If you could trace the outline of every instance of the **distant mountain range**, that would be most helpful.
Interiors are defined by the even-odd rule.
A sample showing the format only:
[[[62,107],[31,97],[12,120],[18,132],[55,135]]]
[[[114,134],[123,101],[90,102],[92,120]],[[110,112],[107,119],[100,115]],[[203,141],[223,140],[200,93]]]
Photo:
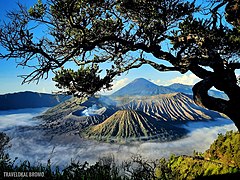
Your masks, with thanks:
[[[22,92],[14,93],[10,94],[0,95],[0,110],[20,109],[27,108],[31,108],[50,107],[55,106],[60,103],[70,98],[71,97],[69,97],[62,95],[57,95],[42,93],[33,92],[25,91],[27,92]]]
[[[130,96],[148,96],[162,94],[166,94],[179,92],[191,95],[193,94],[192,89],[193,86],[189,85],[184,85],[179,83],[175,83],[171,85],[167,86],[159,86],[143,78],[138,78],[128,84],[112,94],[111,97]],[[227,99],[227,96],[223,93],[219,91],[214,90],[210,90],[209,93],[210,96]]]
[[[34,92],[26,91],[27,92],[22,92],[0,95],[0,110],[18,109],[27,108],[53,107],[62,102],[70,98],[70,96],[58,95]],[[162,94],[166,94],[180,92],[185,94],[192,95],[192,86],[180,84],[176,83],[168,86],[159,86],[143,78],[138,78],[133,81],[120,89],[111,95],[112,98],[128,96],[150,96]],[[226,95],[220,91],[210,90],[209,94],[216,97],[227,99]],[[104,100],[108,103],[106,100],[110,100],[109,98]]]

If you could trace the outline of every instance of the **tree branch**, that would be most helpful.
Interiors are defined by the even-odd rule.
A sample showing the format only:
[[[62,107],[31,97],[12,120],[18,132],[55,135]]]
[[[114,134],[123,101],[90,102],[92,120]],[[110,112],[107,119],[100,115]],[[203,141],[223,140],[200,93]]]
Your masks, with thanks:
[[[202,80],[193,86],[193,95],[195,103],[200,106],[205,107],[209,109],[228,114],[228,110],[229,102],[225,100],[219,98],[215,98],[208,95],[208,89],[209,91],[212,86],[213,88],[213,82],[211,78],[207,78],[203,80]]]
[[[202,79],[204,79],[211,76],[212,74],[213,73],[203,68],[196,63],[192,62],[189,67],[189,70],[197,76]]]
[[[178,67],[173,67],[175,66],[172,67],[166,66],[162,64],[159,64],[149,60],[143,59],[139,59],[142,63],[147,64],[151,66],[157,70],[160,71],[180,71],[180,68]]]
[[[230,63],[226,66],[229,68],[233,70],[240,69],[240,63],[236,62],[237,63]]]

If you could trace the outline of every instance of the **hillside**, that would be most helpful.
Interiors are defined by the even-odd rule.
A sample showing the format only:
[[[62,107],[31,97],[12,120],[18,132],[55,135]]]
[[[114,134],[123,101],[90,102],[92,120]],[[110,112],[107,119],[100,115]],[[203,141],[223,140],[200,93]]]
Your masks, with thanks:
[[[210,147],[204,154],[204,158],[208,160],[219,162],[223,163],[227,165],[237,167],[240,169],[240,133],[238,132],[228,131],[225,135],[221,134],[219,134],[217,139],[212,143]]]
[[[19,109],[27,108],[31,108],[50,107],[55,106],[60,103],[70,98],[69,97],[69,96],[60,95],[56,95],[43,93],[32,92],[26,91],[28,92],[24,92],[14,93],[10,94],[0,95],[0,110]]]
[[[124,142],[138,140],[147,140],[156,139],[159,141],[170,141],[181,137],[187,133],[186,130],[169,125],[163,122],[160,122],[153,118],[140,111],[128,110],[119,110],[100,124],[87,128],[84,132],[80,133],[83,137],[87,138],[96,139],[101,141],[105,141]]]
[[[173,172],[174,178],[172,179],[232,179],[240,179],[240,161],[239,163],[240,155],[240,150],[239,152],[240,144],[240,133],[231,131],[224,134],[219,134],[218,138],[211,145],[209,149],[203,153],[197,153],[195,152],[194,156],[172,156],[168,162],[164,161],[160,161],[160,164],[164,162],[167,167],[169,167],[168,172]],[[157,167],[156,172],[158,178],[162,179],[162,170]]]
[[[63,134],[73,133],[75,134],[90,126],[97,125],[108,120],[109,117],[113,118],[113,114],[117,112],[117,119],[121,119],[122,116],[133,120],[132,117],[136,116],[139,122],[148,120],[152,121],[153,119],[159,123],[164,122],[169,125],[175,125],[173,126],[181,125],[190,121],[209,121],[222,116],[219,113],[205,109],[194,104],[193,100],[188,97],[188,96],[181,93],[174,93],[170,94],[166,94],[151,96],[135,97],[137,96],[125,97],[117,97],[114,102],[111,98],[104,96],[92,97],[82,102],[79,99],[75,98],[70,99],[50,109],[44,114],[38,117],[44,119],[42,126],[47,132],[47,134]],[[141,132],[135,132],[133,136],[138,137]],[[131,112],[135,112],[126,117],[128,110]],[[127,134],[122,134],[121,137],[131,137]],[[122,115],[119,110],[127,110]],[[149,134],[143,134],[148,138]],[[152,124],[156,127],[156,122]],[[105,135],[106,136],[112,136],[111,134]],[[91,134],[95,136],[93,131]],[[102,133],[98,133],[98,135]]]

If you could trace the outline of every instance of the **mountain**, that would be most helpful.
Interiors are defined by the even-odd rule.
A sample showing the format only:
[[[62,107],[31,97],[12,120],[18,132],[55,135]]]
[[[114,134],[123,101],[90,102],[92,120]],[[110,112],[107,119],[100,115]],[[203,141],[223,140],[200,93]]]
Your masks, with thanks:
[[[32,92],[26,91],[27,92],[22,92],[14,93],[10,94],[0,95],[0,110],[20,109],[27,108],[31,108],[50,107],[55,106],[60,103],[70,98],[68,96],[60,95],[55,95],[43,93]]]
[[[189,85],[186,85],[178,83],[173,83],[175,84],[172,84],[168,86],[167,87],[176,92],[179,92],[187,94],[193,94],[192,89],[193,86]]]
[[[114,101],[109,97],[99,96],[92,97],[82,102],[79,99],[75,98],[70,99],[50,109],[38,118],[43,118],[42,128],[45,129],[48,135],[65,134],[73,133],[74,134],[81,133],[85,129],[98,124],[103,123],[108,127],[112,127],[107,131],[111,134],[105,134],[104,129],[99,127],[99,132],[92,129],[87,132],[84,136],[85,137],[97,139],[97,137],[103,140],[108,140],[110,136],[111,141],[117,138],[113,136],[110,132],[113,127],[110,126],[110,121],[115,122],[115,117],[119,122],[123,117],[132,121],[126,121],[132,125],[136,122],[140,124],[148,121],[147,127],[159,125],[167,131],[171,131],[175,128],[168,128],[165,126],[178,126],[191,121],[209,121],[222,116],[219,113],[205,109],[194,104],[193,100],[186,95],[181,93],[172,93],[170,94],[166,94],[151,96],[137,96],[119,97]],[[147,137],[144,139],[153,139],[152,134],[159,134],[158,129],[154,132],[151,130],[148,135],[141,132],[148,132],[142,128],[138,128],[139,131],[132,135],[119,133],[118,139],[130,138],[137,137],[140,139],[144,138],[138,135],[143,135]],[[180,134],[176,133],[171,139],[175,139],[179,136],[181,136],[181,128],[179,128]],[[155,136],[161,141],[164,139],[159,136]],[[168,136],[167,140],[171,140],[170,136]],[[131,129],[134,127],[127,126]]]
[[[84,138],[96,139],[104,141],[112,141],[121,142],[134,140],[145,140],[158,139],[159,141],[172,140],[182,136],[187,133],[179,126],[190,121],[210,121],[222,117],[219,113],[205,109],[196,105],[189,95],[177,92],[173,89],[183,90],[185,93],[189,90],[188,86],[177,85],[173,85],[169,87],[164,87],[158,86],[144,79],[140,78],[135,80],[110,96],[96,96],[83,100],[76,98],[72,98],[48,110],[46,113],[39,117],[44,120],[42,127],[46,130],[48,135],[80,133]],[[176,128],[179,132],[175,132]]]
[[[168,86],[159,86],[143,78],[138,78],[128,84],[117,91],[111,95],[111,97],[115,97],[132,96],[148,96],[162,94],[166,94],[179,92],[191,95],[193,94],[192,89],[193,86],[189,85],[179,84],[181,83],[175,83]],[[227,95],[219,91],[213,90],[209,90],[209,95],[220,98],[227,99],[228,99]]]
[[[137,140],[147,140],[156,139],[159,141],[169,141],[174,140],[181,137],[186,134],[186,130],[168,124],[163,122],[160,122],[141,111],[127,110],[119,110],[100,124],[93,126],[88,128],[80,134],[85,138],[96,139],[102,141],[121,142],[125,142]]]
[[[159,86],[143,78],[138,78],[133,81],[120,89],[111,95],[112,97],[123,96],[145,96],[161,94],[166,94],[176,92],[168,88],[163,86]]]

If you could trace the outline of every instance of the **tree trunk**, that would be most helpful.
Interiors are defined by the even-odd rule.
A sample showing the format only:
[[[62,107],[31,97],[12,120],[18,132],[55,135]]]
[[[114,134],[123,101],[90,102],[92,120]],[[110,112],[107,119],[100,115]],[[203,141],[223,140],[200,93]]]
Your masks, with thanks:
[[[212,87],[213,87],[214,82],[211,78],[207,78],[203,80],[194,85],[193,90],[193,95],[195,103],[200,106],[204,107],[211,110],[217,111],[226,115],[232,120],[239,131],[240,131],[240,87],[238,86],[234,88],[231,89],[231,96],[229,100],[219,99],[221,98],[215,98],[208,95],[208,90]],[[235,94],[235,96],[232,95]]]
[[[236,98],[236,100],[232,100],[232,104],[231,102],[228,108],[228,111],[225,113],[223,114],[225,114],[234,122],[236,127],[237,127],[238,131],[240,131],[240,100]]]

